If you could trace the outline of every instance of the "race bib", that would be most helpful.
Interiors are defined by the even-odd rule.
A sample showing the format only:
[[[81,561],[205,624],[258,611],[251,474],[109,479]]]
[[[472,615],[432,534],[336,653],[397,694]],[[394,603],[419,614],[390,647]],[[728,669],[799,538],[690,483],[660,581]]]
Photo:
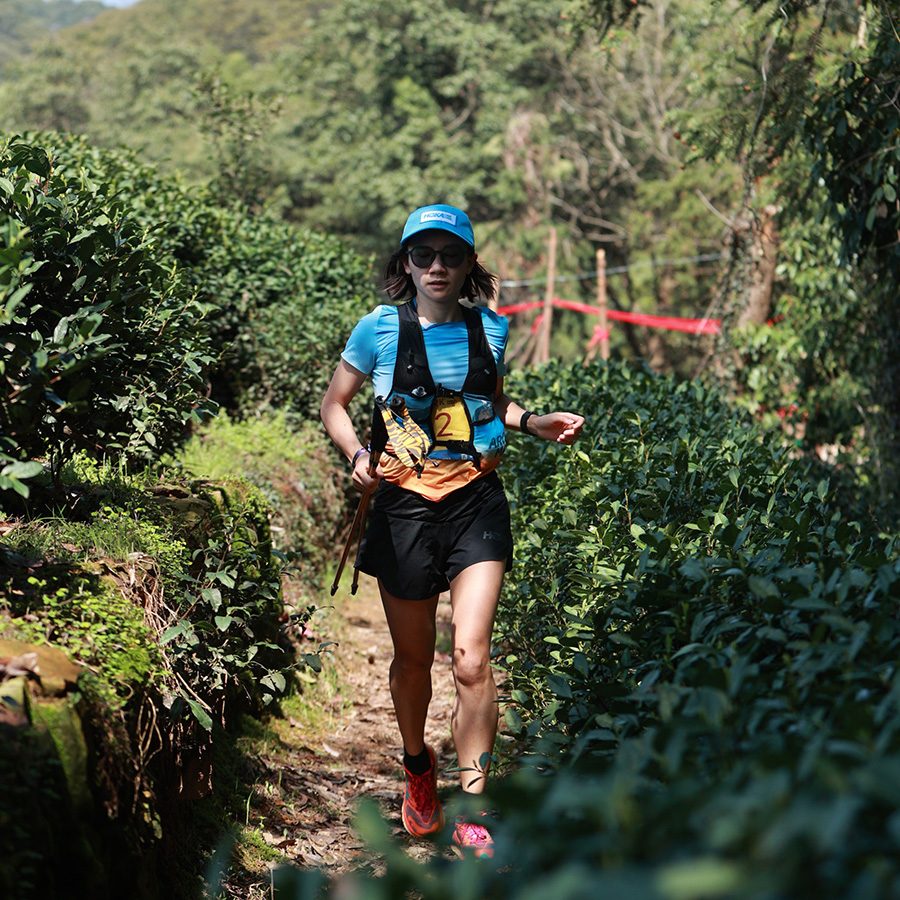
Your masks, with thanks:
[[[432,423],[435,445],[451,442],[468,442],[472,440],[471,429],[463,398],[459,396],[440,396],[435,398],[432,410]]]

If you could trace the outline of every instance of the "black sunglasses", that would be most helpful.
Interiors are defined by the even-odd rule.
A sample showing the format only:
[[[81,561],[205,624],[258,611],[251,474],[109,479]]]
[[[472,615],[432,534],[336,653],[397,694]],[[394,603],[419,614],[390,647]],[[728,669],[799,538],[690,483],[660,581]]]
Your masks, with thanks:
[[[426,245],[417,245],[408,249],[409,260],[418,268],[429,268],[436,257],[440,257],[441,263],[448,268],[455,268],[461,265],[467,257],[469,252],[467,248],[459,244],[452,244],[439,251]]]

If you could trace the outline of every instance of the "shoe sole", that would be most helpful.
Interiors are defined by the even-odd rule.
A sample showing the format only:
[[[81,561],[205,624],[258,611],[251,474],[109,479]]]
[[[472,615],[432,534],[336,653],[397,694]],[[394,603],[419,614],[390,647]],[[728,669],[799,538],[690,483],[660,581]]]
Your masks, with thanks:
[[[417,831],[410,827],[410,824],[405,813],[405,810],[401,809],[401,817],[403,826],[407,833],[414,837],[425,837],[433,835],[440,831],[444,827],[445,821],[443,810],[441,809],[438,821],[435,826],[427,830]]]

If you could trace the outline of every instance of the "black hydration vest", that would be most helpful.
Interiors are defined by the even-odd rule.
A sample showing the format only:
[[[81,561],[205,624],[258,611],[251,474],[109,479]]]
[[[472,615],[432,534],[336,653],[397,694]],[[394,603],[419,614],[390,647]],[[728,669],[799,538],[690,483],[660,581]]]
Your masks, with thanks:
[[[501,453],[506,444],[501,423],[490,425],[495,419],[493,400],[497,389],[498,375],[496,363],[485,334],[480,313],[477,309],[462,307],[468,340],[468,371],[461,391],[450,390],[434,382],[428,364],[423,333],[415,307],[411,301],[398,307],[399,325],[397,353],[389,402],[395,397],[402,397],[411,416],[427,433],[432,443],[429,458],[470,459],[477,468],[485,451]]]

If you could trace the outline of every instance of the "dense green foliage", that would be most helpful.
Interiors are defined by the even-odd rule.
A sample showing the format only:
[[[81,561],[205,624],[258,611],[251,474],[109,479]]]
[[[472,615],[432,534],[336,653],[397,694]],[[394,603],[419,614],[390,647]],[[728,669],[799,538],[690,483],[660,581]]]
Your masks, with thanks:
[[[723,317],[727,328],[715,348],[693,336],[616,325],[612,352],[683,373],[712,372],[768,423],[784,421],[807,452],[862,468],[880,515],[890,518],[900,438],[896,360],[897,307],[889,287],[896,278],[896,104],[896,24],[889,4],[743,2],[568,0],[521,3],[448,3],[402,14],[382,3],[262,4],[204,0],[144,0],[77,29],[64,29],[11,69],[0,86],[0,125],[81,129],[101,144],[127,143],[152,157],[209,179],[215,196],[267,204],[287,218],[338,233],[362,249],[388,250],[410,205],[439,197],[466,205],[480,225],[481,258],[508,279],[543,274],[548,224],[560,230],[559,272],[591,271],[598,246],[608,251],[610,302],[625,309]],[[555,350],[569,356],[581,353],[592,327],[582,316],[557,314]],[[771,216],[778,267],[771,285],[759,273],[761,232]],[[756,324],[736,333],[732,327],[756,296]],[[558,291],[591,299],[594,286],[588,278]],[[540,283],[506,291],[510,301],[541,292]],[[274,360],[260,376],[276,384],[283,366]]]
[[[171,716],[193,715],[208,729],[214,715],[221,715],[228,691],[263,706],[285,689],[282,671],[290,662],[277,644],[282,564],[274,557],[265,501],[254,487],[241,481],[179,483],[156,483],[147,475],[128,478],[81,457],[65,467],[62,476],[71,507],[55,517],[24,522],[8,532],[2,547],[4,568],[12,580],[5,601],[14,626],[25,638],[39,638],[66,647],[78,659],[96,666],[115,690],[130,696],[139,682],[148,690],[165,682]],[[150,647],[145,638],[128,638],[127,620],[110,600],[100,601],[116,583],[103,583],[103,577],[133,564],[141,575],[130,603],[146,606],[145,619],[155,629]],[[118,662],[120,650],[129,659],[151,653],[146,663]]]
[[[134,695],[135,689],[152,690],[164,666],[153,633],[145,624],[142,611],[114,587],[113,583],[96,577],[98,572],[91,569],[67,571],[65,567],[48,566],[48,578],[41,577],[41,567],[36,568],[26,590],[16,578],[9,587],[13,594],[5,600],[13,605],[3,612],[14,612],[16,637],[26,641],[64,646],[72,658],[91,666],[99,680],[95,688],[114,709]],[[21,551],[27,548],[27,534],[8,545]],[[71,533],[58,537],[79,538]]]
[[[46,457],[54,474],[72,449],[151,461],[172,450],[188,435],[187,427],[220,402],[243,415],[263,407],[283,407],[301,418],[314,416],[331,371],[321,360],[336,360],[352,325],[374,302],[367,263],[338,241],[229,206],[221,206],[208,190],[187,188],[179,179],[165,178],[127,153],[94,149],[78,138],[46,135],[31,142],[12,139],[0,159],[0,224],[5,240],[0,256],[0,336],[7,355],[0,364],[0,480],[0,488],[28,492],[22,481],[41,472],[34,457]],[[211,379],[213,402],[205,399]]]
[[[823,180],[828,193],[829,211],[837,223],[843,258],[862,261],[857,271],[869,294],[864,309],[866,339],[874,337],[875,351],[864,368],[869,386],[868,406],[872,421],[864,423],[871,429],[878,470],[877,483],[887,505],[894,504],[893,513],[886,511],[886,517],[897,521],[898,482],[900,478],[900,310],[895,287],[900,277],[900,244],[897,237],[900,226],[900,153],[896,139],[900,123],[900,109],[895,101],[900,85],[900,43],[897,39],[897,25],[885,4],[871,46],[845,59],[828,88],[818,94],[806,130],[806,139],[815,163],[813,175]],[[844,345],[856,350],[859,344],[849,341]]]
[[[898,879],[890,822],[896,819],[899,798],[881,789],[898,753],[896,656],[900,637],[894,613],[900,587],[897,547],[842,517],[831,498],[830,485],[699,389],[612,367],[591,373],[544,370],[518,386],[543,404],[583,408],[591,423],[584,449],[560,454],[550,447],[518,446],[514,472],[521,580],[500,621],[499,636],[510,665],[514,725],[522,713],[526,731],[546,737],[539,745],[544,755],[567,750],[606,779],[612,794],[598,814],[606,824],[598,850],[602,858],[658,864],[684,857],[715,857],[731,865],[729,895],[767,891],[786,895],[881,896],[897,889]]]
[[[0,747],[0,769],[17,784],[29,784],[37,772],[47,780],[47,789],[24,798],[15,790],[0,797],[0,821],[4,822],[0,884],[22,897],[62,896],[57,861],[67,859],[72,896],[192,896],[197,847],[179,848],[179,840],[192,821],[184,799],[208,796],[219,775],[212,767],[212,751],[230,740],[223,731],[243,711],[259,712],[290,690],[296,661],[282,621],[282,563],[272,548],[267,506],[257,490],[245,482],[156,481],[147,473],[130,477],[80,456],[61,471],[68,505],[55,516],[5,527],[0,552],[4,588],[0,604],[0,633],[3,637],[52,644],[86,667],[73,694],[60,701],[88,748],[60,782],[53,745],[40,729],[11,728],[13,740]],[[64,839],[72,847],[67,856],[52,855],[53,843]],[[35,700],[32,722],[40,727],[42,705]],[[29,860],[13,873],[8,860]]]
[[[304,530],[293,548],[310,575],[318,571],[336,500],[320,447],[289,448],[285,422],[312,416],[350,324],[373,303],[369,265],[337,240],[277,222],[275,216],[330,229],[365,251],[389,249],[410,206],[439,198],[467,206],[477,223],[482,260],[508,277],[542,274],[548,224],[560,230],[560,271],[590,270],[598,246],[608,251],[613,306],[724,318],[717,347],[616,327],[613,351],[680,372],[708,371],[766,428],[783,423],[791,448],[726,407],[716,391],[626,368],[548,368],[511,377],[509,390],[536,408],[576,408],[589,416],[586,438],[572,450],[517,440],[505,466],[516,519],[518,563],[497,622],[497,661],[508,670],[506,724],[524,752],[522,770],[491,788],[501,814],[497,867],[410,863],[369,810],[360,828],[389,861],[384,880],[356,885],[366,896],[545,897],[888,896],[899,892],[897,601],[900,591],[897,545],[854,520],[859,498],[843,493],[853,471],[886,522],[895,517],[900,435],[898,260],[898,27],[889,3],[599,0],[444,2],[402,12],[388,4],[148,0],[56,37],[2,68],[0,126],[79,129],[101,144],[127,143],[206,180],[201,186],[162,176],[130,156],[57,136],[3,145],[0,180],[0,488],[25,494],[47,458],[56,477],[72,449],[149,461],[179,445],[211,397],[242,416],[194,437],[183,463],[199,477],[245,469],[255,485],[170,487],[122,512],[102,500],[79,503],[80,522],[23,525],[11,563],[22,570],[21,550],[53,559],[33,581],[20,577],[15,596],[29,604],[27,632],[66,641],[110,678],[164,684],[172,671],[197,688],[172,687],[166,712],[200,736],[237,692],[263,703],[287,687],[274,620],[282,604],[262,500],[294,495],[275,527]],[[169,605],[157,644],[141,653],[142,623],[129,620],[117,648],[96,572],[79,568],[98,557],[123,560],[130,551],[152,558]],[[588,333],[582,321],[558,318],[568,353],[577,353]],[[765,222],[779,263],[768,287],[759,274]],[[303,896],[321,876],[285,877],[282,894]],[[722,267],[665,262],[725,249]],[[732,327],[761,291],[755,325]],[[839,464],[835,471],[796,457],[801,450]],[[289,416],[252,421],[259,409],[286,408]],[[591,280],[558,291],[592,296]],[[55,578],[77,587],[72,601]]]
[[[293,559],[313,584],[343,505],[321,436],[298,449],[283,414],[265,427],[222,420],[232,464],[215,483],[201,470],[196,480],[156,481],[159,459],[178,450],[214,394],[245,415],[279,403],[297,418],[314,412],[330,372],[319,362],[335,359],[369,292],[367,264],[329,236],[302,232],[161,175],[126,152],[98,150],[76,136],[44,135],[10,140],[3,146],[0,205],[5,242],[0,253],[0,341],[6,352],[0,366],[0,516],[19,516],[3,528],[0,561],[4,587],[0,626],[7,635],[59,645],[98,675],[83,684],[77,711],[97,748],[88,772],[116,831],[114,858],[146,860],[179,835],[178,791],[208,792],[211,738],[241,709],[261,710],[289,690],[296,665],[320,667],[315,651],[295,659],[286,634],[302,627],[311,610],[308,601],[286,614],[282,596],[283,556],[273,548],[268,503]],[[242,479],[236,444],[256,450],[255,477],[266,493]],[[24,816],[17,840],[48,819],[54,799],[42,795],[36,820]],[[129,884],[138,871],[92,871],[98,885]],[[203,453],[194,448],[191,457],[203,467]],[[261,472],[278,455],[277,471]],[[38,879],[19,888],[49,886]],[[56,797],[63,814],[65,788]],[[136,463],[138,475],[122,474]]]
[[[189,0],[174,14],[167,0],[146,0],[81,30],[62,33],[0,85],[0,126],[78,129],[102,144],[126,143],[212,181],[237,196],[263,196],[289,219],[337,233],[364,250],[391,250],[410,206],[439,197],[466,205],[476,219],[484,261],[510,278],[543,272],[548,223],[555,222],[562,232],[560,267],[568,271],[593,267],[595,246],[607,246],[611,264],[639,264],[630,278],[609,281],[615,302],[626,307],[663,307],[693,315],[703,305],[715,273],[708,265],[654,265],[656,260],[718,251],[721,223],[695,193],[698,186],[714,205],[728,210],[736,194],[735,167],[682,166],[689,149],[673,138],[665,117],[704,101],[686,94],[693,45],[718,47],[718,39],[688,3],[664,12],[636,37],[624,32],[606,49],[585,35],[579,47],[567,30],[569,2],[442,3],[426,12],[398,11],[383,3],[266,4]],[[675,365],[696,352],[694,342],[677,335],[652,347]],[[586,323],[571,315],[559,323],[571,353],[581,351]],[[47,68],[66,67],[68,103],[50,102]],[[649,336],[629,328],[629,350],[650,354]],[[683,6],[691,25],[678,20]]]
[[[195,435],[179,454],[177,461],[187,472],[215,480],[240,477],[256,485],[266,497],[272,516],[273,545],[286,556],[294,576],[307,588],[318,588],[324,566],[333,560],[338,529],[346,518],[346,491],[349,481],[346,466],[336,466],[334,454],[319,424],[305,424],[296,430],[289,427],[286,415],[282,413],[234,422],[222,413]]]
[[[213,359],[207,369],[214,399],[230,410],[245,415],[264,408],[285,409],[300,417],[314,416],[331,373],[321,360],[336,360],[351,327],[375,302],[368,262],[332,236],[291,226],[263,213],[254,213],[220,196],[214,186],[193,187],[180,178],[163,176],[129,156],[127,165],[110,165],[105,156],[76,138],[73,153],[91,160],[100,160],[114,190],[127,195],[131,219],[152,235],[156,255],[206,312],[205,327]]]
[[[723,165],[740,159],[744,184],[743,195],[730,227],[729,258],[710,310],[725,320],[726,330],[708,364],[750,406],[766,414],[779,410],[790,431],[811,452],[861,468],[872,488],[868,498],[884,521],[896,523],[900,422],[900,309],[894,288],[900,269],[897,230],[900,225],[900,150],[895,139],[900,116],[894,99],[900,87],[896,11],[890,3],[824,3],[811,0],[786,6],[765,0],[740,0],[719,6],[710,16],[711,27],[727,27],[738,54],[703,56],[692,92],[706,99],[678,122],[683,139],[691,144],[695,155]],[[759,239],[766,216],[774,213],[778,238],[772,251],[779,264],[767,313],[743,333],[732,330],[758,281]],[[629,10],[613,0],[587,0],[583,7],[607,28]],[[631,7],[632,19],[652,18],[658,7],[644,2]],[[770,336],[761,323],[774,312],[776,321]]]
[[[284,409],[300,420],[317,418],[320,401],[351,328],[376,302],[368,262],[330,235],[300,229],[262,217],[252,217],[226,210],[216,212],[196,242],[197,257],[190,262],[189,279],[201,296],[217,308],[210,318],[221,360],[212,374],[214,396],[242,415],[261,409]]]
[[[3,107],[14,116],[4,116],[0,128],[85,132],[105,146],[128,145],[157,161],[169,158],[179,169],[203,169],[209,152],[198,132],[198,98],[195,93],[199,72],[216,69],[245,89],[260,85],[277,92],[280,51],[304,32],[312,3],[289,0],[250,4],[244,0],[142,0],[129,9],[110,10],[87,25],[59,31],[43,42],[35,43],[28,57],[10,62],[0,86]],[[44,0],[25,2],[26,15],[43,14]]]
[[[839,241],[832,239],[830,259],[823,257],[824,243],[814,223],[796,226],[783,240],[783,260],[780,265],[785,284],[778,297],[776,326],[748,327],[738,339],[746,366],[734,376],[739,386],[738,403],[747,408],[767,428],[775,428],[787,416],[790,433],[812,448],[836,442],[863,452],[857,435],[861,424],[857,405],[864,401],[867,345],[863,340],[847,341],[848,333],[861,338],[866,328],[864,287],[856,283],[853,270],[839,261]]]
[[[181,281],[172,275],[146,230],[133,220],[120,192],[152,192],[155,186],[144,169],[126,158],[62,141],[50,150],[14,139],[0,149],[0,229],[5,237],[0,264],[0,336],[5,353],[0,368],[0,451],[18,461],[45,455],[56,473],[62,459],[76,448],[99,454],[120,452],[132,458],[152,459],[177,445],[188,423],[202,411],[203,370],[212,360],[201,321],[203,309]],[[4,472],[11,479],[21,469]]]

